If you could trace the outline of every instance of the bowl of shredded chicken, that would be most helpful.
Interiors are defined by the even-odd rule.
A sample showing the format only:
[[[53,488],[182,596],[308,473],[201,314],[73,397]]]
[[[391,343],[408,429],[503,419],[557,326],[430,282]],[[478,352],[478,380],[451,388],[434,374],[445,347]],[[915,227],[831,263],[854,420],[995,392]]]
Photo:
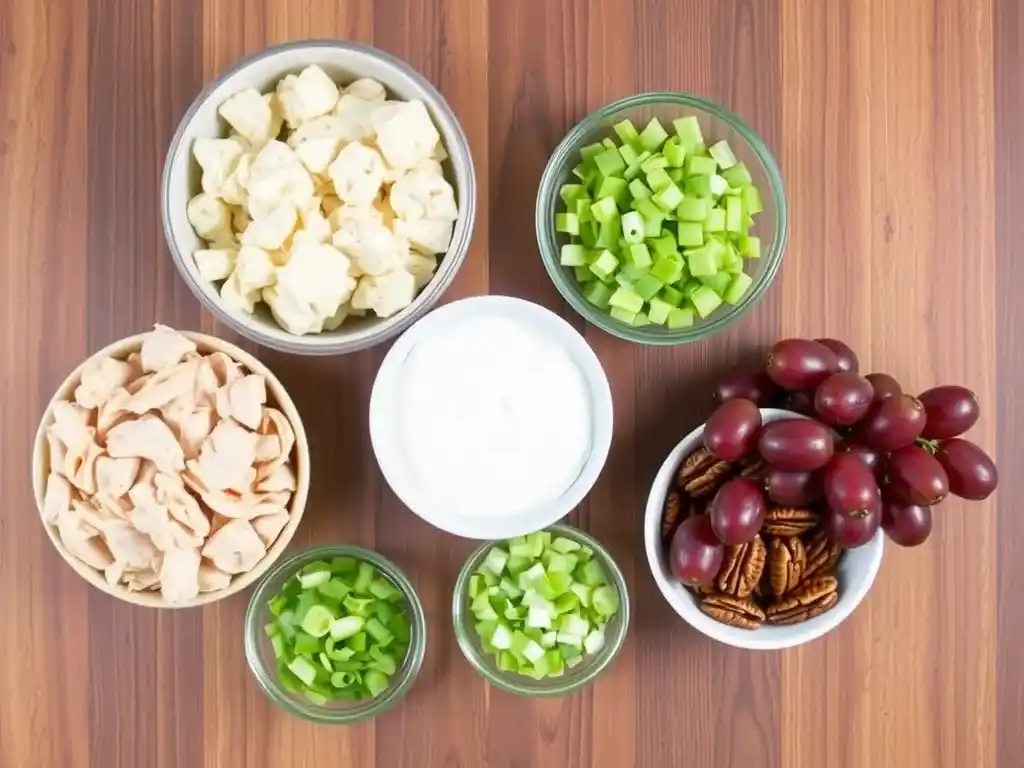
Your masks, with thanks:
[[[284,551],[302,517],[309,487],[309,448],[299,414],[280,382],[262,363],[238,347],[213,337],[157,326],[153,331],[118,341],[90,357],[64,381],[45,411],[36,436],[33,457],[33,486],[38,509],[47,533],[64,560],[83,578],[114,597],[139,605],[174,608],[206,604],[230,596],[256,581]]]

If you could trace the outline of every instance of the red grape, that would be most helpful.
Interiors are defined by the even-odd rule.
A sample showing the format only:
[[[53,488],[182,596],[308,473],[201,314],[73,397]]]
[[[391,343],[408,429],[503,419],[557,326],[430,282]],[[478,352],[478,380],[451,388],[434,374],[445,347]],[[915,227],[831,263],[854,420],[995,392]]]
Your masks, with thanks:
[[[885,461],[883,453],[862,444],[854,442],[847,442],[838,448],[840,451],[858,456],[876,476],[879,476],[884,468]]]
[[[814,403],[813,398],[810,393],[802,391],[794,391],[788,393],[783,403],[784,409],[809,416],[815,416]]]
[[[880,493],[877,481],[873,473],[859,457],[851,453],[837,453],[823,471],[823,488],[829,507],[833,510],[851,515],[862,516],[880,504]]]
[[[911,444],[890,453],[887,465],[888,490],[894,500],[907,504],[932,505],[942,500],[949,493],[949,480],[946,472],[939,460],[924,448],[916,444]]]
[[[838,370],[839,364],[836,354],[826,346],[818,342],[805,339],[786,339],[776,343],[772,348],[767,358],[765,367],[768,374],[779,386],[789,390],[814,389],[832,373]]]
[[[825,515],[825,529],[827,534],[832,541],[844,549],[851,549],[869,543],[878,530],[881,522],[881,506],[880,504],[862,516],[851,516],[835,510],[828,510]]]
[[[891,397],[902,393],[902,388],[895,378],[887,374],[881,373],[869,373],[865,377],[872,386],[874,394],[874,402],[880,402]]]
[[[669,556],[669,566],[672,573],[684,583],[694,585],[712,581],[717,574],[724,556],[724,545],[715,535],[707,515],[702,514],[690,517],[683,521],[676,530],[671,541]]]
[[[858,440],[881,451],[893,451],[913,443],[924,427],[926,418],[924,407],[913,395],[899,394],[890,397],[875,405],[865,419],[858,426]]]
[[[950,492],[962,498],[973,500],[982,500],[988,497],[998,486],[998,472],[995,464],[989,456],[977,445],[960,437],[941,441],[935,456],[947,474]]]
[[[778,390],[777,386],[760,367],[736,366],[726,372],[718,381],[715,388],[715,398],[719,403],[738,398],[747,399],[761,406],[766,406]]]
[[[822,496],[821,479],[819,473],[806,471],[789,471],[770,466],[765,470],[765,485],[769,498],[777,504],[787,506],[803,506],[813,502]]]
[[[758,451],[765,461],[781,469],[795,471],[811,471],[824,466],[832,457],[834,450],[834,442],[832,434],[827,427],[815,421],[807,419],[787,419],[764,424],[758,444]]]
[[[719,540],[728,545],[738,545],[751,541],[760,529],[766,513],[767,507],[763,493],[755,482],[747,478],[737,477],[726,482],[716,494],[709,505],[707,514],[710,519],[713,530]]]
[[[721,459],[732,461],[740,459],[753,449],[762,423],[760,411],[754,402],[739,398],[726,401],[715,410],[705,424],[703,435],[704,446],[714,455]]]
[[[845,372],[847,371],[857,373],[859,368],[859,362],[856,353],[846,344],[840,340],[828,338],[820,338],[815,340],[830,349],[837,355],[838,365],[838,371]]]
[[[933,387],[922,394],[918,398],[925,408],[927,418],[925,426],[921,434],[924,438],[935,439],[953,438],[966,432],[977,422],[979,415],[979,404],[976,394],[965,387],[953,385]]]
[[[909,547],[917,546],[924,542],[930,534],[932,529],[932,507],[919,505],[904,505],[887,501],[883,504],[881,526],[892,541],[900,546]]]
[[[814,403],[817,414],[827,423],[837,425],[848,426],[856,423],[864,417],[871,406],[874,394],[870,382],[855,373],[847,371],[833,374],[820,384],[814,395]]]

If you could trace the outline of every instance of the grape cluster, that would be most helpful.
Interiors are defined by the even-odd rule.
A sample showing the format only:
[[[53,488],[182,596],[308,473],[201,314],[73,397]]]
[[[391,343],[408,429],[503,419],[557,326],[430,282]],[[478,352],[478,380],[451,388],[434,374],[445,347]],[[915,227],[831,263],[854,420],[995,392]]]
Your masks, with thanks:
[[[834,542],[847,550],[868,543],[880,526],[892,541],[905,547],[922,544],[932,531],[932,509],[950,493],[969,500],[986,499],[997,487],[998,475],[994,461],[977,445],[960,437],[976,423],[980,411],[975,393],[956,384],[935,387],[915,396],[904,392],[895,378],[881,372],[860,376],[857,356],[847,344],[834,339],[784,339],[772,347],[762,368],[737,367],[724,374],[716,388],[715,397],[721,404],[705,425],[704,445],[721,459],[735,460],[756,451],[766,463],[763,488],[747,485],[743,491],[731,490],[709,507],[710,524],[723,543],[733,543],[757,532],[755,509],[764,509],[767,503],[800,506],[824,499],[827,506],[825,526]],[[806,420],[784,420],[762,425],[759,407],[779,406],[811,417]]]

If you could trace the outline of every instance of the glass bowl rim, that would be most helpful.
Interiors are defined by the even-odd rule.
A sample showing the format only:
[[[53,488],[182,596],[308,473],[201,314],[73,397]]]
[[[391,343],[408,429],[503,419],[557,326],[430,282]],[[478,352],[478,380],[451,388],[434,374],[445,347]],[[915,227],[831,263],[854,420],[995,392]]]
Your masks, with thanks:
[[[401,568],[379,552],[356,545],[324,545],[301,549],[274,564],[259,583],[249,600],[244,619],[244,647],[247,664],[259,687],[273,704],[293,715],[320,724],[351,724],[373,718],[391,708],[403,698],[418,677],[424,660],[427,640],[427,621],[421,601],[411,582]],[[347,556],[371,563],[402,592],[409,610],[412,630],[406,658],[386,690],[376,697],[344,710],[332,710],[295,697],[277,681],[275,672],[264,664],[258,647],[264,631],[261,616],[270,597],[271,584],[285,573],[292,574],[307,563],[321,558]]]
[[[699,341],[721,331],[747,314],[760,300],[776,278],[788,238],[788,204],[778,163],[759,134],[743,120],[718,102],[686,93],[669,91],[653,91],[633,95],[611,102],[589,113],[574,126],[559,143],[549,158],[539,183],[535,209],[535,232],[545,270],[565,301],[589,323],[618,338],[631,342],[654,346],[671,346]],[[775,236],[769,250],[761,257],[765,267],[752,287],[738,304],[717,316],[677,331],[655,334],[623,324],[588,303],[558,262],[558,250],[552,217],[547,214],[556,197],[556,175],[574,151],[578,151],[585,136],[610,115],[626,110],[660,103],[691,107],[726,123],[741,136],[764,167],[775,204]]]
[[[573,539],[592,548],[596,556],[600,558],[620,597],[620,611],[613,620],[621,623],[621,630],[617,641],[605,647],[578,678],[570,680],[563,678],[547,678],[541,681],[496,671],[478,650],[471,635],[473,631],[471,617],[465,606],[464,595],[474,568],[489,549],[505,540],[494,540],[482,542],[470,553],[460,571],[452,593],[452,611],[453,625],[459,648],[470,665],[487,680],[501,690],[526,697],[539,698],[563,696],[584,688],[603,672],[618,655],[628,634],[630,617],[630,598],[625,577],[618,565],[604,546],[590,534],[574,526],[560,522],[540,529]]]

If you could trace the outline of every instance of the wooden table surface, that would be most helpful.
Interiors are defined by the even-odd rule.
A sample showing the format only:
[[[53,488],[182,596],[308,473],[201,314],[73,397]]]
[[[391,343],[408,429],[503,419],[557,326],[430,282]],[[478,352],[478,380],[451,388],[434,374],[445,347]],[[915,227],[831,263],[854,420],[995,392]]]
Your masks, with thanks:
[[[1024,585],[1024,518],[1010,504],[1024,489],[1018,469],[1024,443],[1024,414],[1014,389],[1024,375],[1024,6],[1017,0],[336,0],[1,0],[0,5],[0,287],[2,442],[0,449],[0,764],[5,768],[478,768],[987,767],[1024,765],[1024,620],[1018,596]],[[317,361],[259,351],[291,390],[307,421],[317,462],[310,508],[293,546],[343,541],[375,547],[407,568],[426,605],[431,637],[422,676],[404,703],[369,725],[314,727],[272,708],[249,676],[240,639],[246,595],[199,611],[161,613],[127,607],[88,587],[56,556],[37,519],[29,488],[29,442],[42,408],[60,379],[92,350],[158,322],[230,336],[194,300],[170,263],[158,217],[159,176],[168,139],[192,98],[225,66],[267,45],[311,35],[368,41],[411,62],[442,90],[469,135],[480,185],[479,215],[471,254],[446,299],[500,291],[558,310],[585,334],[609,373],[617,428],[606,470],[574,519],[610,546],[631,585],[636,618],[621,656],[593,687],[569,698],[533,703],[489,689],[461,657],[450,629],[449,590],[471,543],[432,530],[397,503],[374,466],[366,426],[367,395],[385,349]],[[824,640],[784,653],[742,652],[711,643],[677,619],[657,593],[643,557],[640,524],[647,488],[666,451],[709,412],[709,382],[728,362],[790,335],[837,335],[854,345],[868,369],[892,372],[912,391],[951,381],[975,388],[985,409],[974,438],[997,453],[1003,467],[1001,502],[943,504],[932,539],[918,551],[889,548],[874,590],[848,622]],[[677,349],[640,349],[585,326],[561,301],[540,265],[532,221],[537,181],[547,157],[569,126],[604,102],[651,88],[687,91],[719,99],[755,126],[780,161],[790,205],[790,239],[780,276],[764,301],[735,328],[707,342]]]

